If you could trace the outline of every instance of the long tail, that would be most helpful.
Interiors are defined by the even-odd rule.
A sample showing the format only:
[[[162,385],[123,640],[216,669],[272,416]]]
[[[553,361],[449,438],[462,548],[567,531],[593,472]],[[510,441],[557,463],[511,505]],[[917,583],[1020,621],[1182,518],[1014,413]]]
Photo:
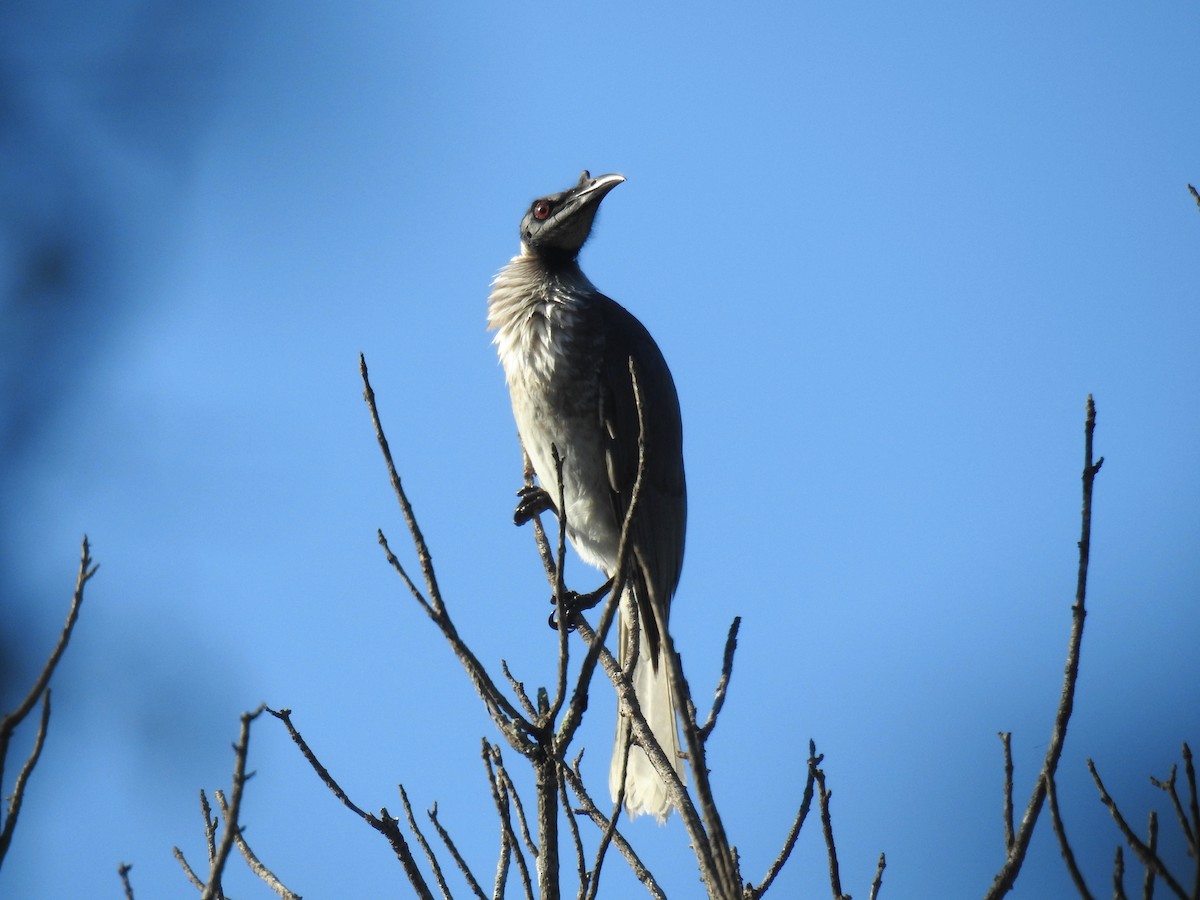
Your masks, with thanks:
[[[640,630],[640,648],[632,679],[641,710],[660,745],[681,779],[684,779],[684,765],[680,750],[676,720],[676,708],[665,661],[661,658],[656,671],[651,659],[646,629]],[[660,824],[664,823],[672,807],[666,787],[640,746],[634,745],[629,750],[625,784],[625,808],[631,818],[644,813],[654,815]],[[619,793],[621,773],[627,744],[630,740],[630,729],[626,711],[622,709],[618,716],[615,745],[610,772],[610,792],[615,803]],[[619,619],[618,636],[621,665],[626,665],[626,637],[629,626],[628,610],[622,608]]]

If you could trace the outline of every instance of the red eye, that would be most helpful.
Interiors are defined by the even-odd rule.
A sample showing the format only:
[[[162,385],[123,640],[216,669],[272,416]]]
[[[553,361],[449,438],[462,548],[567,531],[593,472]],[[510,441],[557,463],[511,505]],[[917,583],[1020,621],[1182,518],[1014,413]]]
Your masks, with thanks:
[[[535,202],[532,210],[535,217],[540,220],[544,220],[550,215],[551,207],[548,201],[544,200],[539,200]]]

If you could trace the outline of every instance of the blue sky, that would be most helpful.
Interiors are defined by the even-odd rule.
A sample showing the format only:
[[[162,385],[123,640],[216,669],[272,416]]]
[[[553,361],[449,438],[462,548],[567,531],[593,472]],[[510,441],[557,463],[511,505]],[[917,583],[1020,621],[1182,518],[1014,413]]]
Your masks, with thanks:
[[[0,882],[6,897],[119,896],[116,865],[128,861],[139,898],[189,894],[169,848],[204,855],[196,791],[228,786],[239,714],[263,701],[284,707],[359,805],[398,810],[398,781],[420,809],[434,804],[480,871],[490,872],[497,844],[478,741],[497,736],[449,652],[383,561],[375,528],[403,547],[403,532],[361,398],[356,356],[365,353],[394,452],[461,632],[490,665],[504,658],[530,684],[550,680],[555,642],[532,538],[510,525],[521,460],[502,375],[484,325],[489,280],[517,248],[517,223],[531,198],[569,186],[584,168],[628,177],[606,200],[581,264],[596,285],[641,317],[665,352],[681,395],[690,499],[687,556],[671,623],[697,696],[714,684],[729,621],[744,618],[732,690],[710,751],[715,788],[747,878],[758,880],[775,855],[801,797],[808,738],[825,754],[846,891],[865,898],[879,851],[888,853],[885,898],[979,896],[1002,861],[1000,730],[1012,730],[1019,803],[1026,801],[1052,729],[1074,596],[1084,401],[1090,391],[1099,406],[1093,564],[1077,706],[1060,769],[1060,800],[1092,889],[1104,892],[1118,835],[1089,784],[1088,756],[1138,825],[1157,804],[1171,859],[1184,861],[1165,802],[1145,776],[1166,776],[1184,740],[1200,745],[1200,533],[1195,390],[1200,381],[1200,214],[1185,185],[1200,180],[1200,11],[1192,4],[577,5],[270,4],[209,17],[181,4],[124,3],[27,13],[18,94],[39,114],[57,161],[17,145],[4,190],[48,219],[88,214],[96,228],[83,347],[7,482],[9,580],[23,599],[7,617],[29,659],[49,649],[65,610],[84,531],[100,564],[72,647],[56,678],[53,727]],[[274,721],[255,725],[244,818],[251,847],[307,898],[405,893],[389,847],[326,794]],[[681,825],[637,821],[630,831],[671,897],[696,896],[695,870]],[[779,897],[827,891],[820,830],[810,822],[777,889]],[[1045,822],[1014,896],[1062,896],[1070,886]],[[614,702],[600,686],[581,737],[598,787],[607,771]],[[156,82],[157,35],[208,60],[181,79]],[[256,895],[237,863],[226,886],[239,897]],[[568,573],[581,590],[598,578],[575,560]],[[612,864],[609,896],[622,896],[629,878]]]

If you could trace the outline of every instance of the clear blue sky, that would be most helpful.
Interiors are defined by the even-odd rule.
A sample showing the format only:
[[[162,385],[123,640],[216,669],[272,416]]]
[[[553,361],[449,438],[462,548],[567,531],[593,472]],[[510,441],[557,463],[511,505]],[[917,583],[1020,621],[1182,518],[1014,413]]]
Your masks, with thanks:
[[[189,896],[170,846],[204,857],[197,789],[228,786],[238,715],[262,701],[284,707],[360,806],[398,810],[397,781],[420,809],[434,803],[480,871],[490,873],[497,845],[477,742],[497,736],[447,649],[384,562],[374,532],[405,542],[361,396],[356,355],[365,352],[389,437],[462,633],[489,665],[503,658],[531,685],[552,677],[547,592],[529,534],[510,525],[521,460],[502,375],[484,327],[489,279],[517,248],[517,224],[529,200],[573,183],[582,168],[628,177],[606,200],[581,264],[594,282],[646,322],[672,366],[683,406],[690,517],[685,568],[671,623],[697,695],[708,695],[730,619],[744,617],[735,677],[709,762],[745,876],[760,879],[800,803],[808,738],[825,754],[846,891],[865,898],[879,851],[888,853],[884,898],[978,897],[1002,862],[1000,730],[1011,730],[1022,805],[1046,748],[1061,682],[1075,581],[1084,400],[1093,392],[1100,412],[1092,579],[1077,708],[1060,769],[1062,807],[1093,890],[1105,892],[1117,837],[1083,766],[1090,755],[1138,826],[1156,803],[1171,859],[1184,861],[1167,805],[1145,776],[1166,776],[1185,739],[1200,752],[1200,486],[1194,462],[1200,441],[1200,214],[1185,185],[1200,182],[1200,8],[1193,3],[821,4],[287,4],[170,17],[177,4],[124,2],[24,13],[15,90],[46,125],[39,135],[60,157],[10,145],[4,189],[46,218],[92,214],[106,238],[91,264],[99,309],[78,345],[87,347],[8,480],[7,549],[24,602],[9,618],[30,658],[48,650],[65,611],[83,532],[102,566],[55,686],[53,727],[0,882],[4,897],[119,897],[116,865],[128,861],[139,898]],[[402,873],[385,842],[335,803],[272,720],[255,727],[244,819],[250,844],[292,888],[308,898],[405,895]],[[671,897],[698,896],[695,868],[680,824],[630,828]],[[828,891],[819,827],[810,822],[776,891],[781,898]],[[1063,897],[1070,887],[1045,821],[1014,897]],[[614,704],[601,686],[582,735],[598,792],[608,765]],[[158,81],[182,51],[206,60],[181,79]],[[227,887],[239,897],[265,896],[234,862]],[[610,865],[610,896],[624,896],[623,865]],[[599,580],[577,562],[570,571],[581,590]]]

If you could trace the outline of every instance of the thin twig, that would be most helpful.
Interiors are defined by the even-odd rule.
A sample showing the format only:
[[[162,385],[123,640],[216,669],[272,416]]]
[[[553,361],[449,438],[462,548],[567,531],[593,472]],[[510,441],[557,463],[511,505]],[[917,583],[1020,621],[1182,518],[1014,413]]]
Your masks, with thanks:
[[[524,684],[516,678],[511,672],[506,661],[501,659],[501,668],[504,675],[526,714],[531,721],[537,718],[538,714],[527,694]]]
[[[0,718],[0,788],[3,784],[4,768],[10,742],[13,734],[39,701],[43,699],[43,712],[34,751],[26,760],[10,798],[0,834],[0,864],[6,855],[14,832],[26,785],[40,754],[48,726],[49,697],[45,695],[52,676],[67,647],[82,606],[85,586],[100,567],[92,562],[88,537],[84,535],[81,546],[81,557],[71,604],[66,619],[55,646],[26,696],[12,711]]]
[[[618,792],[614,800],[612,811],[602,831],[601,838],[597,846],[592,871],[592,879],[585,896],[585,900],[595,900],[598,894],[603,862],[612,843],[613,838],[616,833],[621,810],[625,803],[629,758],[633,743],[628,733],[630,726],[624,717],[619,717],[617,727],[627,730],[624,738],[617,743],[623,748],[619,769]],[[575,771],[579,773],[579,758],[576,758]]]
[[[568,637],[570,625],[564,612],[567,607],[567,592],[565,584],[565,568],[568,516],[565,499],[565,485],[563,475],[564,462],[556,445],[552,443],[551,449],[556,475],[557,492],[558,532],[553,583],[554,599],[557,615],[558,654],[557,658],[555,699],[538,724],[551,731],[566,698],[569,661],[569,644]]]
[[[1187,844],[1189,855],[1196,856],[1195,836],[1192,831],[1190,823],[1184,811],[1176,788],[1178,769],[1178,765],[1172,764],[1170,776],[1164,781],[1150,776],[1151,783],[1167,793],[1170,799],[1178,821],[1179,826]]]
[[[839,866],[833,834],[830,808],[831,792],[826,789],[824,771],[817,767],[815,773],[821,820],[827,851],[830,876],[830,882],[833,900],[849,900],[843,892],[841,887]]]
[[[651,872],[640,859],[635,850],[618,828],[612,831],[612,844],[626,861],[635,877],[642,883],[656,900],[665,900],[666,896]],[[563,774],[580,804],[582,812],[589,817],[594,824],[601,828],[608,828],[609,818],[597,805],[584,786],[577,760],[575,769],[564,765]]]
[[[1197,190],[1190,182],[1187,186],[1191,194],[1196,201],[1198,206],[1200,206],[1200,194]]]
[[[410,829],[414,834],[433,870],[434,877],[444,898],[451,900],[452,896],[447,885],[440,865],[428,842],[418,826],[408,797],[403,785],[397,785]]]
[[[178,861],[190,883],[198,890],[203,891],[205,887],[204,883],[194,871],[186,859],[182,851],[178,846],[172,848],[174,858]]]
[[[1114,900],[1127,900],[1127,896],[1124,885],[1124,862],[1122,848],[1119,844],[1115,851],[1113,878]]]
[[[517,820],[522,839],[526,847],[532,856],[537,856],[539,851],[536,843],[532,838],[523,806],[515,786],[504,765],[502,757],[497,747],[494,757],[497,776],[502,780],[508,795],[516,812]]]
[[[27,695],[15,709],[0,719],[0,763],[4,758],[8,742],[14,730],[36,705],[52,676],[67,646],[82,605],[85,585],[94,575],[100,566],[92,564],[89,541],[85,534],[82,541],[80,562],[71,605],[63,628],[56,644],[45,664]]]
[[[2,860],[10,844],[13,832],[19,815],[28,781],[40,757],[47,734],[51,708],[51,690],[47,686],[42,694],[42,711],[32,750],[18,773],[9,802],[7,816],[4,826],[0,833],[0,860]]]
[[[213,814],[205,791],[201,789],[199,793],[201,809],[204,822],[207,851],[207,857],[210,867],[216,858],[216,835],[219,824],[218,820]]]
[[[377,409],[374,392],[370,384],[364,355],[360,354],[360,373],[364,387],[364,398],[368,405],[377,440],[385,459],[390,480],[415,547],[423,576],[429,593],[429,603],[435,612],[442,612],[444,606],[433,568],[431,555],[397,472],[388,443],[383,431]]]
[[[589,880],[581,835],[576,817],[570,805],[565,778],[559,778],[559,799],[560,807],[568,824],[575,853],[577,875],[580,887],[579,892],[581,897],[588,888]],[[580,757],[576,757],[577,766]],[[562,766],[566,768],[565,761]],[[583,751],[579,751],[581,756]]]
[[[1180,883],[1169,871],[1159,856],[1140,840],[1127,823],[1113,799],[1107,791],[1092,760],[1088,758],[1087,765],[1099,792],[1102,802],[1109,811],[1128,844],[1146,868],[1152,867],[1174,893],[1183,900],[1187,900],[1187,894]]]
[[[556,577],[557,567],[552,550],[539,514],[534,514],[531,519],[534,528],[535,544],[542,562],[548,582],[554,584]],[[522,445],[523,465],[523,485],[525,489],[530,490],[536,488],[534,467],[527,452]]]
[[[427,815],[455,862],[473,892],[479,900],[486,900],[486,897],[472,872],[453,841],[446,828],[442,826],[438,818],[438,810],[435,802],[433,808],[427,811]]]
[[[1003,810],[1004,835],[1006,852],[1011,852],[1014,844],[1013,772],[1014,773],[1011,745],[1011,732],[1000,732],[999,736],[1002,742],[1004,761],[1004,787]]]
[[[133,864],[120,863],[118,870],[126,900],[134,900],[134,894],[129,874]]]
[[[1056,784],[1053,779],[1047,782],[1047,800],[1053,828],[1059,843],[1060,851],[1078,893],[1083,900],[1092,900],[1092,895],[1087,887],[1082,873],[1078,867],[1074,854],[1068,840],[1064,824],[1062,820],[1057,800]]]
[[[496,771],[496,763],[500,755],[498,748],[484,739],[482,755],[501,828],[502,848],[502,857],[510,852],[517,864],[526,897],[532,900],[533,895],[532,882],[528,866],[512,826],[511,809],[506,785]]]
[[[1090,546],[1093,483],[1104,461],[1103,456],[1093,462],[1093,441],[1096,413],[1093,398],[1089,393],[1087,400],[1085,427],[1085,457],[1082,479],[1081,537],[1078,545],[1079,551],[1076,599],[1072,609],[1072,622],[1062,691],[1047,752],[1032,794],[1004,863],[985,896],[985,900],[997,900],[1011,890],[1023,864],[1045,797],[1047,783],[1054,778],[1064,745],[1069,721],[1073,710],[1074,694],[1079,671],[1081,643],[1086,615],[1085,602]]]
[[[790,856],[810,809],[814,793],[816,770],[824,756],[817,756],[814,741],[810,740],[809,745],[808,774],[801,804],[780,852],[757,887],[753,891],[752,897],[761,897],[770,887]]]
[[[1150,854],[1156,855],[1158,831],[1157,814],[1152,809],[1149,814],[1147,846]],[[1146,865],[1143,884],[1143,900],[1152,900],[1154,891],[1155,871],[1153,867]]]
[[[360,354],[360,373],[364,387],[364,398],[368,406],[378,444],[384,457],[390,481],[402,511],[420,566],[429,596],[425,598],[390,548],[382,530],[376,533],[388,561],[401,577],[409,591],[441,631],[464,668],[476,691],[483,700],[494,722],[513,748],[526,756],[533,750],[527,736],[533,729],[532,724],[525,719],[495,684],[486,670],[463,641],[446,609],[436,578],[429,549],[400,480],[379,415],[364,356]]]
[[[398,820],[391,816],[386,809],[382,807],[379,818],[366,812],[354,804],[315,755],[291,721],[291,709],[273,710],[267,706],[266,711],[284,724],[292,740],[321,780],[342,803],[346,807],[386,838],[396,854],[412,886],[422,900],[433,900],[433,896],[398,825]]]
[[[724,651],[721,674],[715,692],[713,706],[705,723],[699,730],[699,734],[702,741],[707,742],[716,724],[717,718],[725,702],[728,686],[731,676],[741,618],[739,616],[734,618],[729,630]]]
[[[886,867],[886,859],[885,854],[881,852],[877,867],[875,876],[872,883],[869,895],[869,900],[877,900],[880,890],[882,886],[883,874]]]
[[[1182,754],[1185,766],[1185,773],[1188,784],[1189,794],[1189,808],[1192,826],[1192,838],[1190,845],[1195,863],[1192,895],[1200,898],[1200,847],[1196,846],[1200,838],[1200,804],[1198,798],[1196,772],[1190,747],[1185,741],[1182,747]]]
[[[235,763],[231,792],[227,809],[225,809],[225,824],[220,843],[217,847],[216,855],[211,864],[209,875],[201,900],[215,900],[223,895],[221,887],[221,880],[224,867],[234,844],[234,836],[240,829],[238,818],[245,784],[249,777],[245,772],[251,723],[267,708],[261,704],[256,711],[244,713],[241,717],[241,728],[238,742],[234,745]]]
[[[301,896],[288,889],[274,873],[261,862],[248,845],[243,836],[242,829],[235,831],[234,842],[251,871],[273,891],[285,900],[302,900]],[[229,807],[223,791],[217,789],[214,794],[223,817],[228,823],[230,815]]]
[[[533,747],[526,735],[535,729],[500,691],[483,666],[461,638],[444,606],[439,610],[422,602],[422,606],[450,644],[476,691],[484,702],[489,714],[498,728],[513,748],[527,756]],[[383,533],[379,530],[378,539],[389,562],[411,588],[412,583],[391,550]]]

